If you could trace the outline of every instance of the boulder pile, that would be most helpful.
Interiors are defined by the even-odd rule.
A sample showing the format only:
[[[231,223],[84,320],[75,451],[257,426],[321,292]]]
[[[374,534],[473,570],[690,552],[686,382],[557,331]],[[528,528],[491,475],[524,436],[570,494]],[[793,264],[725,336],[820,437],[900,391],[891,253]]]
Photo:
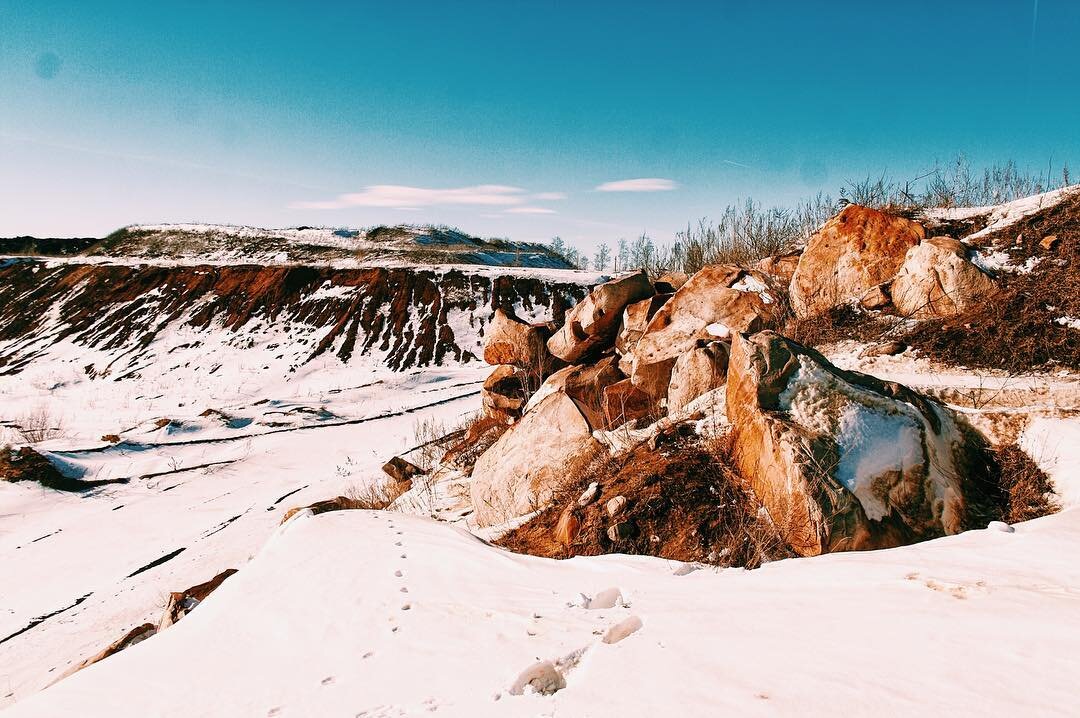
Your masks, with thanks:
[[[670,274],[651,282],[643,272],[621,275],[599,285],[567,314],[562,326],[529,325],[501,311],[486,338],[485,360],[497,366],[482,390],[483,421],[508,427],[473,465],[471,491],[474,523],[481,527],[502,525],[557,502],[568,504],[556,527],[556,543],[569,546],[581,525],[578,498],[558,494],[587,468],[635,446],[658,451],[659,440],[712,413],[710,425],[724,427],[732,469],[794,553],[801,555],[892,546],[961,531],[966,527],[970,473],[977,470],[978,450],[945,407],[905,387],[834,367],[824,356],[777,333],[791,317],[811,317],[848,302],[916,319],[948,316],[994,293],[995,280],[974,264],[961,241],[931,236],[915,221],[850,204],[809,240],[804,251],[767,258],[750,267],[713,264],[690,276]],[[613,542],[634,529],[618,510],[635,497],[627,496],[608,515]]]

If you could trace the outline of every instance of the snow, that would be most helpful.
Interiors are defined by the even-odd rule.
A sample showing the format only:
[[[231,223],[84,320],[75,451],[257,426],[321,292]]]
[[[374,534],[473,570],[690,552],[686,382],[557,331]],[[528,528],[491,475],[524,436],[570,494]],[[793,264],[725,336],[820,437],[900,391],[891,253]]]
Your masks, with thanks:
[[[935,712],[953,715],[1070,715],[1077,697],[1074,678],[1080,666],[1074,592],[1080,577],[1080,514],[1074,511],[1016,526],[1016,533],[982,530],[901,549],[777,562],[757,571],[692,570],[677,562],[621,556],[556,561],[509,554],[451,526],[401,514],[352,511],[297,518],[273,535],[257,556],[176,626],[13,706],[9,716],[397,715],[510,716],[561,715],[924,715],[931,694]],[[596,604],[617,591],[621,601]]]
[[[731,286],[732,289],[746,293],[757,293],[764,304],[771,304],[774,300],[770,293],[768,292],[767,287],[761,280],[749,274],[747,274]]]
[[[1080,330],[1080,318],[1076,318],[1067,316],[1063,316],[1055,319],[1055,323],[1076,330]]]
[[[879,494],[874,482],[884,475],[904,473],[906,469],[928,464],[927,485],[934,493],[934,504],[944,506],[943,522],[948,526],[955,522],[950,516],[955,504],[957,470],[953,462],[951,448],[941,435],[952,436],[958,432],[949,416],[940,413],[934,418],[942,424],[940,435],[915,407],[882,396],[844,380],[824,368],[808,356],[799,355],[799,367],[779,397],[780,409],[788,412],[792,421],[809,433],[835,438],[839,452],[839,462],[833,473],[858,499],[871,520],[881,520],[890,510]]]
[[[1080,185],[1072,185],[999,205],[970,208],[933,208],[925,210],[922,216],[924,220],[933,221],[968,220],[978,217],[986,217],[987,223],[984,228],[966,237],[964,241],[969,243],[1005,228],[1039,211],[1052,207],[1076,192],[1080,191]]]

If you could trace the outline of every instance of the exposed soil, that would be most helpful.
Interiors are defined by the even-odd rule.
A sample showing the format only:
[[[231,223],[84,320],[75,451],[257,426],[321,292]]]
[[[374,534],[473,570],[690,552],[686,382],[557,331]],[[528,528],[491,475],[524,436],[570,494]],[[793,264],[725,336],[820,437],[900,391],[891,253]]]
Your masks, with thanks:
[[[613,553],[650,555],[681,561],[703,561],[719,565],[756,567],[765,561],[792,555],[769,523],[758,515],[758,504],[741,488],[742,484],[723,457],[724,452],[695,439],[677,438],[653,451],[646,443],[631,451],[624,459],[614,460],[601,451],[587,467],[565,484],[553,504],[529,522],[503,536],[497,543],[513,551],[552,558]],[[559,542],[556,529],[565,511],[571,511],[581,530],[568,546]],[[600,496],[584,508],[576,502],[592,481],[599,484]],[[609,516],[605,504],[619,495],[627,498],[627,505],[615,518]],[[613,540],[608,535],[609,526],[625,522],[632,530],[626,537]]]
[[[1008,253],[1012,264],[1021,265],[1032,258],[1039,260],[1029,273],[1000,273],[1001,292],[976,309],[951,318],[921,322],[901,339],[928,357],[950,364],[982,368],[997,368],[1018,372],[1057,366],[1080,370],[1080,331],[1057,322],[1062,317],[1080,318],[1080,193],[1046,210],[1030,216],[979,241]],[[1041,241],[1052,234],[1059,238],[1052,249],[1042,248]]]

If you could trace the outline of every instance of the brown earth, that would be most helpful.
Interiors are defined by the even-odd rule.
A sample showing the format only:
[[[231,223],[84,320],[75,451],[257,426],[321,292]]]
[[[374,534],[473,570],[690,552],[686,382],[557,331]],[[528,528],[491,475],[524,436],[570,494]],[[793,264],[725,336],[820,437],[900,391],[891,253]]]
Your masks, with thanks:
[[[496,543],[513,551],[552,558],[613,553],[648,555],[683,561],[703,561],[728,566],[756,566],[765,561],[792,555],[767,522],[757,516],[757,503],[741,488],[741,483],[721,452],[696,440],[677,436],[655,450],[643,444],[617,460],[600,450],[585,469],[567,480],[550,506],[533,519],[499,539]],[[576,502],[592,481],[600,484],[599,497],[583,508]],[[626,507],[614,519],[607,514],[606,503],[617,496],[627,497]],[[626,538],[611,540],[607,530],[615,524],[628,524],[633,530]],[[559,537],[559,522],[579,529],[567,546]]]

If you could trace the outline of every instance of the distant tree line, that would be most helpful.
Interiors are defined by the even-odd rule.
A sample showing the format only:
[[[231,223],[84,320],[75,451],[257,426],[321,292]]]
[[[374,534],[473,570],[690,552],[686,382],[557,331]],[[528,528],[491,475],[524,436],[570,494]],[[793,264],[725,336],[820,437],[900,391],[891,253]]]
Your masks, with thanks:
[[[775,206],[767,208],[751,199],[727,206],[716,220],[703,219],[679,232],[672,242],[657,244],[645,233],[631,241],[620,238],[614,248],[606,242],[600,244],[591,258],[559,237],[552,238],[549,248],[578,268],[617,272],[643,269],[653,276],[669,271],[692,273],[711,263],[748,265],[765,257],[786,253],[801,247],[818,228],[846,204],[852,203],[909,215],[934,207],[970,207],[995,205],[1071,185],[1071,174],[1066,163],[1056,173],[1050,163],[1044,173],[1025,173],[1012,161],[975,171],[963,154],[948,164],[935,163],[932,169],[910,180],[898,181],[885,175],[844,182],[837,199],[823,192],[789,207]]]

